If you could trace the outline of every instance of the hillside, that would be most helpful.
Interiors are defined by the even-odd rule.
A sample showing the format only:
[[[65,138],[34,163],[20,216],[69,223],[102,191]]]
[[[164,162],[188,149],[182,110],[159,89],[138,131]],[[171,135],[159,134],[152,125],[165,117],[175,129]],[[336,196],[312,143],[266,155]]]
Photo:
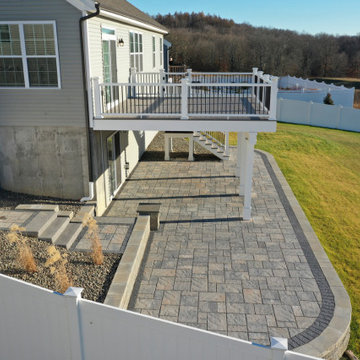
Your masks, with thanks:
[[[203,13],[177,13],[165,15],[158,15],[154,18],[169,29],[170,33],[167,38],[173,45],[171,52],[175,64],[185,64],[192,69],[200,71],[249,71],[253,67],[257,67],[268,73],[276,75],[316,76],[329,77],[360,76],[360,36],[333,36],[326,34],[319,34],[315,36],[291,31],[252,26],[246,23],[236,24],[233,20],[223,19],[217,16],[207,15]]]

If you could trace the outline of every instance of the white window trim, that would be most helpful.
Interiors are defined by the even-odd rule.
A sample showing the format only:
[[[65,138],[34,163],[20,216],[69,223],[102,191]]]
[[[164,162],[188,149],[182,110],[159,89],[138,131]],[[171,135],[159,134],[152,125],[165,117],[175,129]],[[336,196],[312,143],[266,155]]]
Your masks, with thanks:
[[[142,60],[143,67],[144,69],[144,34],[141,32],[134,30],[130,30],[129,33],[129,46],[130,62],[131,64],[131,55],[142,55]],[[142,36],[142,51],[140,52],[138,51],[137,53],[136,51],[132,52],[131,53],[130,35],[131,33],[135,35],[136,33],[137,34]],[[139,72],[143,71],[143,69],[141,70],[137,69],[138,73]],[[134,35],[134,40],[135,38],[135,36]]]
[[[21,90],[27,89],[28,90],[48,90],[61,89],[60,63],[59,59],[58,42],[56,22],[55,20],[51,20],[47,21],[0,21],[0,25],[19,25],[19,30],[21,49],[22,55],[0,55],[1,58],[22,58],[24,78],[24,82],[25,86],[21,87],[4,87],[0,86],[0,90],[6,89]],[[54,32],[55,55],[26,55],[24,31],[23,24],[52,24]],[[29,80],[29,76],[27,64],[27,58],[56,58],[58,86],[36,87],[30,87]]]
[[[101,31],[104,29],[112,31],[114,31],[114,34],[108,34],[101,32],[102,35],[102,40],[116,41],[116,29],[108,26],[101,26]]]
[[[163,68],[164,66],[164,53],[163,55],[164,49],[164,45],[163,38],[160,37],[159,39],[160,57],[160,67]]]
[[[153,69],[157,68],[156,67],[156,38],[153,34],[152,39],[152,45],[151,43],[152,49],[152,61]]]

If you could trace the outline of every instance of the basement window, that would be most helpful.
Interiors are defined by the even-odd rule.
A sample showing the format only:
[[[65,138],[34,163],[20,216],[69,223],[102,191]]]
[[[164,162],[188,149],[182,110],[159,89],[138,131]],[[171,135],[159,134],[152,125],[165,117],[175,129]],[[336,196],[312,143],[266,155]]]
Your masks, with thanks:
[[[0,87],[15,88],[60,88],[59,55],[58,57],[57,40],[55,22],[50,21],[48,22],[13,22],[6,24],[0,22]]]

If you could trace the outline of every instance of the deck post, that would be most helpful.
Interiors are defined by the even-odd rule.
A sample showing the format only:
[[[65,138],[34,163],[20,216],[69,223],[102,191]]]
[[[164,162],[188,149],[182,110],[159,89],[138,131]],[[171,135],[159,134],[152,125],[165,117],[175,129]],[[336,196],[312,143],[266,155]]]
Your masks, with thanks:
[[[94,110],[95,118],[101,118],[101,93],[99,83],[99,78],[97,77],[93,78],[92,79],[92,83],[94,98]]]
[[[182,120],[186,120],[189,119],[188,114],[188,88],[189,84],[188,83],[188,78],[187,80],[186,78],[181,80],[181,118]]]
[[[279,78],[274,76],[274,77],[271,78],[271,82],[270,107],[270,114],[269,119],[272,120],[276,120],[277,116],[277,107],[278,87],[278,82]]]
[[[187,69],[187,75],[189,83],[192,83],[192,69]]]
[[[258,70],[259,69],[255,67],[253,68],[252,69],[253,73],[252,74],[252,82],[254,85],[255,81],[255,77],[257,74]],[[252,90],[252,96],[256,95],[255,94],[255,88],[253,85]]]
[[[246,137],[246,147],[245,170],[244,195],[243,216],[243,220],[251,220],[251,202],[252,180],[253,173],[254,153],[254,147],[256,143],[257,133],[249,133]]]
[[[240,133],[240,142],[239,149],[240,153],[239,162],[239,171],[240,183],[239,194],[240,196],[244,196],[245,187],[246,171],[246,158],[247,154],[246,139],[246,134],[244,133]]]
[[[188,160],[190,161],[194,161],[194,142],[193,137],[191,134],[189,137],[189,151]]]
[[[171,137],[170,137],[166,134],[164,134],[164,142],[165,154],[164,159],[165,161],[169,161],[170,159],[170,141]]]
[[[228,156],[229,156],[229,132],[225,132],[225,155]]]

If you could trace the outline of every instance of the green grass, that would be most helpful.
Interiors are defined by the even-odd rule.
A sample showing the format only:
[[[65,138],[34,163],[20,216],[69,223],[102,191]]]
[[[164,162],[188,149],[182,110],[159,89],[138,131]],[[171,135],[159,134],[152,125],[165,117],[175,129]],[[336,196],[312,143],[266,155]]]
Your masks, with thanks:
[[[355,354],[360,354],[360,134],[336,130],[289,124],[278,124],[278,132],[271,134],[267,133],[258,135],[257,148],[267,151],[273,155],[292,189],[342,281],[351,299],[353,309],[349,349],[353,350]],[[231,134],[231,143],[236,144],[235,134]]]

